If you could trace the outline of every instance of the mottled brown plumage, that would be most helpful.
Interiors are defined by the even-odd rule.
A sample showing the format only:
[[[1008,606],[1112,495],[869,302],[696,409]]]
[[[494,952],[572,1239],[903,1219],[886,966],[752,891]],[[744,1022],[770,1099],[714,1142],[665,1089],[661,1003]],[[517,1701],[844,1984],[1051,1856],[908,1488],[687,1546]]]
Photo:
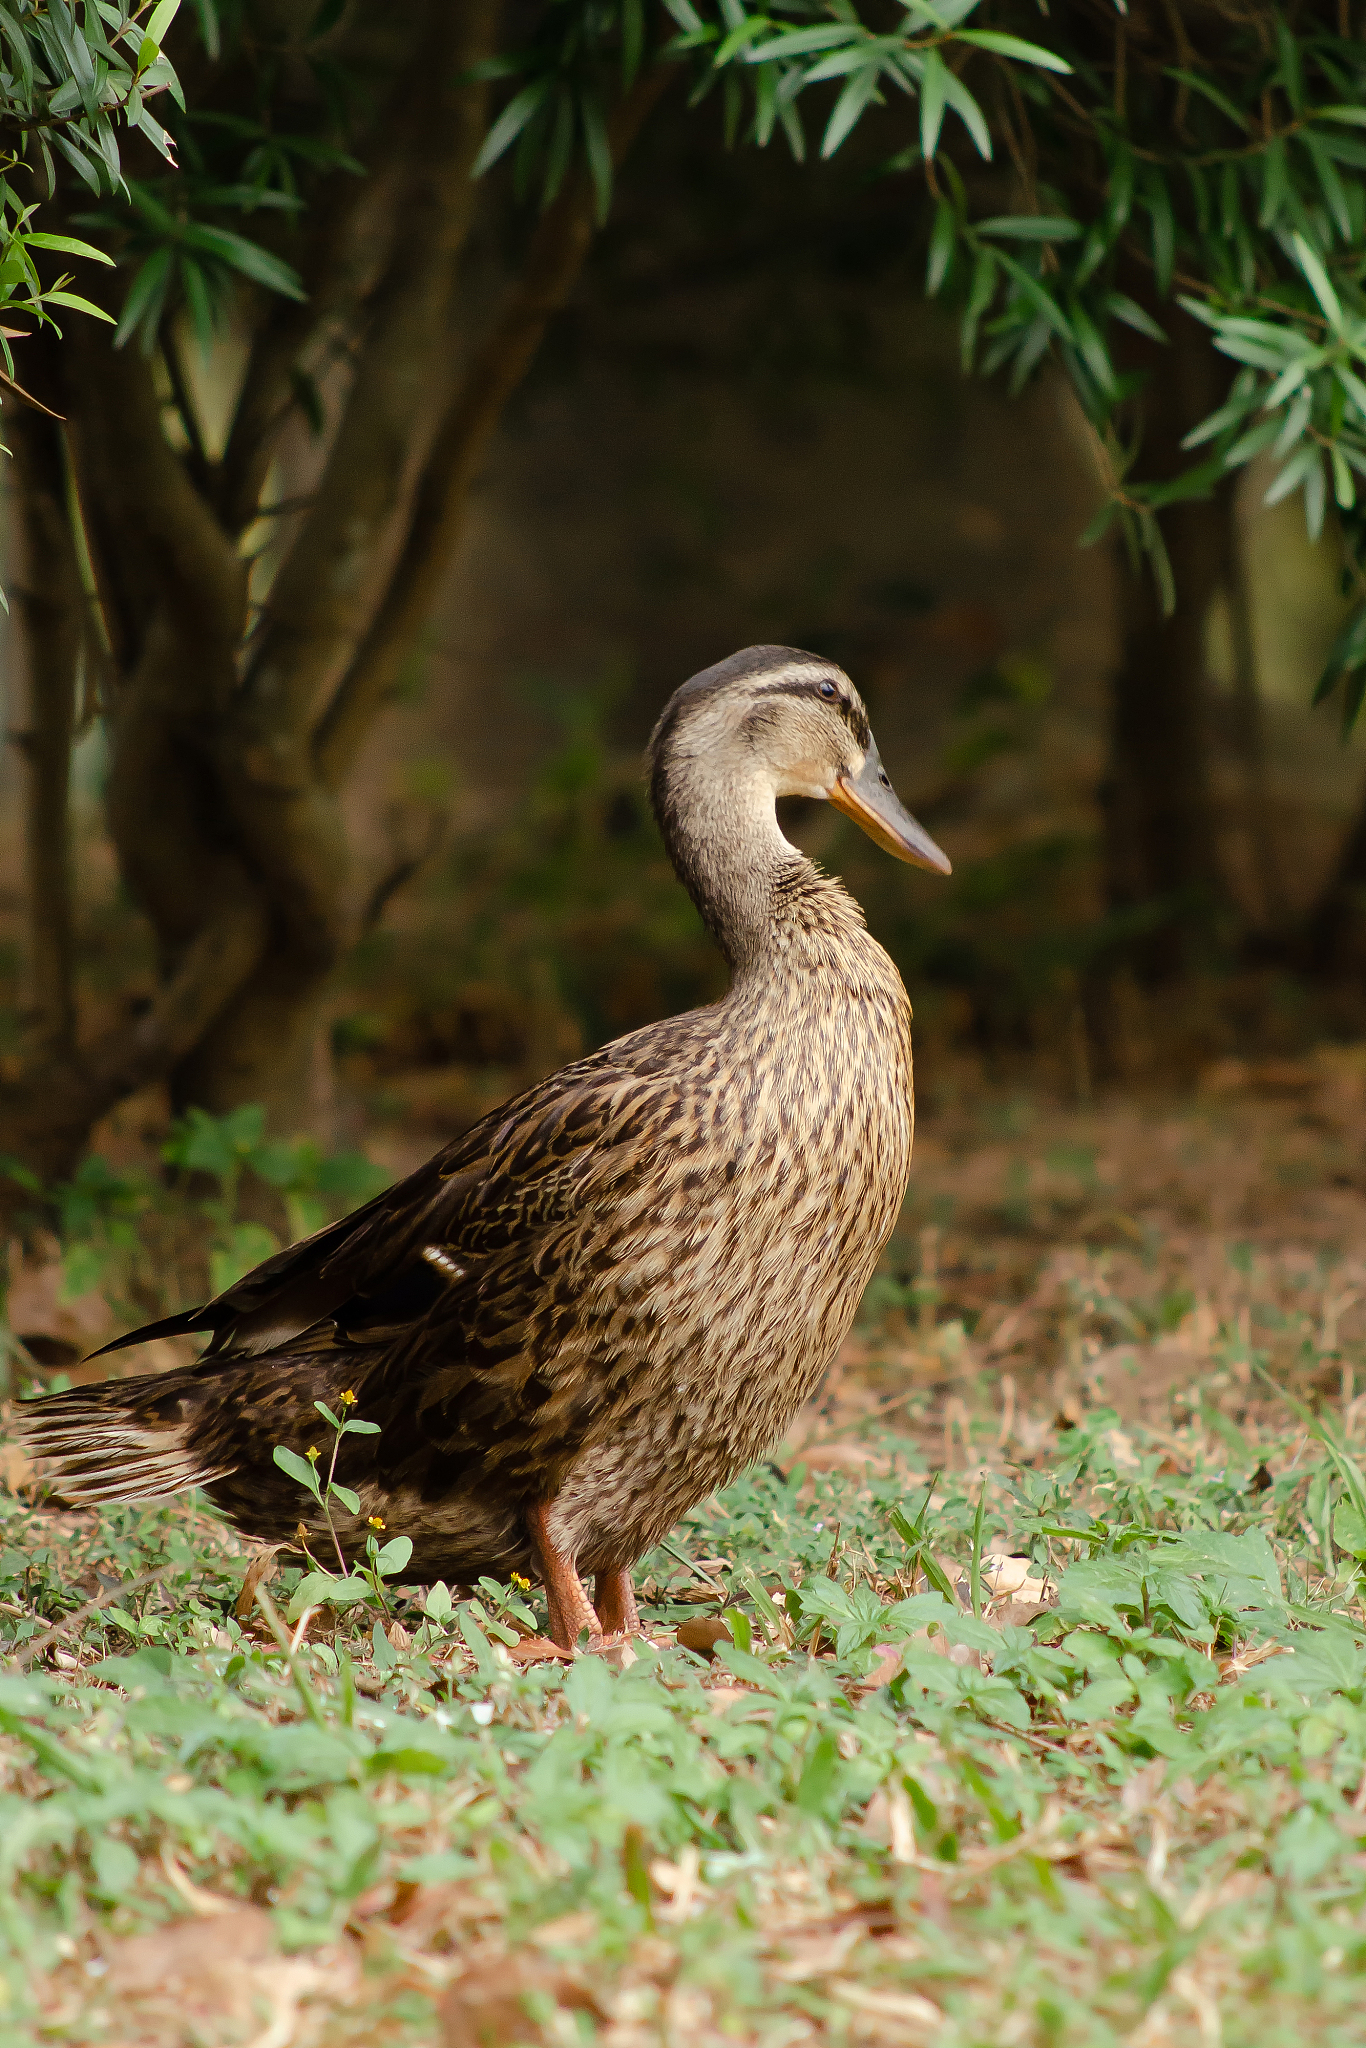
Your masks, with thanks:
[[[633,1032],[516,1097],[365,1208],[268,1261],[207,1307],[154,1328],[213,1332],[203,1360],[190,1369],[74,1390],[26,1406],[20,1428],[68,1501],[149,1498],[200,1483],[243,1529],[266,1540],[292,1536],[306,1496],[272,1462],[273,1445],[328,1444],[312,1403],[351,1391],[380,1435],[345,1438],[336,1475],[360,1495],[360,1515],[341,1540],[359,1552],[371,1514],[413,1541],[412,1578],[426,1581],[534,1571],[546,1578],[559,1639],[596,1626],[576,1574],[595,1572],[606,1627],[632,1625],[628,1569],[690,1507],[770,1448],[813,1389],[843,1338],[906,1192],[912,1141],[911,1010],[898,974],[847,892],[789,845],[775,822],[775,795],[829,796],[900,857],[948,865],[889,790],[857,693],[833,663],[789,649],[757,647],[704,672],[674,694],[651,740],[652,798],[672,860],[732,967],[733,985],[722,1002]]]

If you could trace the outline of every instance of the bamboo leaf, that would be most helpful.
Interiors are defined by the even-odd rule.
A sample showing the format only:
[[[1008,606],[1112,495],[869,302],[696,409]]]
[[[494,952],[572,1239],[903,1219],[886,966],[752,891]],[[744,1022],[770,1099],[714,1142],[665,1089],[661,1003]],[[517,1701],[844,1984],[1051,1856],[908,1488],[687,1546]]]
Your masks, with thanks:
[[[112,315],[82,296],[60,289],[42,294],[42,304],[53,304],[81,312],[110,324],[115,324]]]
[[[550,79],[542,78],[534,81],[515,96],[493,124],[480,149],[471,170],[471,177],[479,178],[504,154],[536,114],[550,89]]]
[[[1166,344],[1168,338],[1161,326],[1140,306],[1125,294],[1113,291],[1104,302],[1105,311],[1127,326],[1150,339]]]
[[[85,258],[112,267],[114,259],[104,251],[87,242],[70,237],[39,231],[26,231],[23,235],[24,244],[30,248],[41,248]]]
[[[941,200],[938,205],[930,239],[925,292],[932,297],[937,295],[946,275],[956,244],[958,228],[956,214],[947,201]]]
[[[1043,47],[1013,35],[991,30],[958,30],[956,39],[999,55],[1060,74],[1071,75],[1073,68],[1070,63]]]
[[[1344,241],[1350,242],[1353,237],[1351,213],[1341,179],[1333,162],[1318,137],[1308,130],[1300,130],[1299,139],[1312,160],[1320,189],[1329,211]]]
[[[937,50],[932,49],[926,56],[920,90],[920,125],[922,154],[927,162],[934,157],[937,146],[948,96],[948,70]]]
[[[170,274],[171,250],[163,246],[152,253],[137,271],[129,287],[114,338],[114,347],[122,347],[144,322],[148,333],[154,333],[164,304]]]
[[[841,24],[792,31],[781,35],[769,42],[747,50],[744,62],[758,64],[786,60],[817,51],[841,48],[853,41],[861,39],[862,33],[857,27]]]
[[[1170,195],[1164,180],[1158,173],[1146,181],[1145,196],[1152,223],[1152,248],[1157,287],[1160,296],[1165,297],[1170,293],[1175,256],[1175,224]]]
[[[623,91],[629,91],[638,73],[644,50],[645,26],[642,0],[621,0],[622,84]]]
[[[964,122],[981,156],[988,161],[992,158],[992,143],[986,121],[976,100],[963,84],[952,72],[948,72],[945,90],[949,104]]]
[[[1012,215],[991,217],[974,223],[976,232],[1020,240],[1046,242],[1075,238],[1081,235],[1083,231],[1079,223],[1067,217],[1042,215]]]
[[[832,156],[857,123],[864,110],[877,93],[880,68],[877,63],[869,63],[849,78],[834,106],[822,141],[821,155],[824,160]]]
[[[1224,92],[1199,73],[1177,67],[1168,67],[1163,74],[1199,94],[1216,107],[1243,132],[1248,132],[1250,125],[1249,120]]]
[[[1291,239],[1297,260],[1318,302],[1334,331],[1341,334],[1343,325],[1343,314],[1341,304],[1321,261],[1302,234],[1295,232]]]

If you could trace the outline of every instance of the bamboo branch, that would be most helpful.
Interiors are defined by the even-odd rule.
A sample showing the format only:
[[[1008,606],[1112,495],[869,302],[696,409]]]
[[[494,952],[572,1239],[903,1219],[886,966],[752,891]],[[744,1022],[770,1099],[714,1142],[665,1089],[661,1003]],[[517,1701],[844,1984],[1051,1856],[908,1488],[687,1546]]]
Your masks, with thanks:
[[[429,615],[459,537],[472,477],[509,398],[525,375],[552,315],[566,303],[591,243],[595,224],[595,193],[587,173],[580,173],[544,214],[534,234],[522,274],[469,364],[440,424],[407,509],[404,536],[383,597],[314,735],[314,753],[322,778],[334,789],[345,778],[377,710],[391,694],[413,641]],[[659,65],[643,73],[608,125],[613,162],[620,165],[646,118],[676,74]]]

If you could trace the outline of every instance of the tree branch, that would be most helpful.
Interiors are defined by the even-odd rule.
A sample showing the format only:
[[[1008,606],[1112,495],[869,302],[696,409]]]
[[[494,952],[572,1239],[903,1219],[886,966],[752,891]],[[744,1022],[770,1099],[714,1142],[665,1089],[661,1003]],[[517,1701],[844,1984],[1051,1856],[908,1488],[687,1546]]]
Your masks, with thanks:
[[[74,322],[63,347],[67,376],[86,399],[73,413],[72,442],[86,523],[117,668],[125,675],[135,668],[152,619],[163,606],[172,613],[189,643],[205,650],[236,650],[245,612],[247,570],[163,433],[160,406],[148,361],[133,347],[116,351],[91,322]],[[201,657],[181,679],[186,691],[202,691],[217,662]]]
[[[475,190],[469,175],[484,133],[487,86],[466,75],[493,52],[499,0],[469,0],[460,8],[434,0],[422,52],[423,85],[409,109],[407,189],[399,205],[398,229],[343,415],[331,448],[313,512],[302,522],[270,590],[256,652],[246,680],[246,695],[273,724],[308,730],[321,694],[348,658],[363,628],[374,582],[376,557],[401,502],[413,459],[429,432],[433,377],[446,353],[445,326],[458,260],[471,223]]]
[[[595,193],[587,173],[580,173],[544,214],[534,234],[521,277],[473,357],[441,421],[408,506],[403,540],[383,597],[315,733],[314,753],[322,779],[334,788],[343,780],[380,705],[390,696],[414,638],[427,619],[459,536],[472,477],[508,399],[526,373],[552,315],[566,303],[591,243],[595,224]],[[621,163],[651,110],[676,74],[658,65],[643,74],[615,112],[608,131],[614,163]]]
[[[294,408],[290,379],[299,358],[325,324],[361,286],[365,270],[373,265],[375,245],[391,241],[395,214],[395,164],[411,115],[412,78],[405,72],[392,93],[386,117],[362,159],[366,174],[360,177],[340,171],[333,173],[309,209],[310,235],[298,269],[307,296],[303,302],[276,299],[256,332],[235,407],[220,468],[219,513],[228,532],[238,534],[253,520],[282,426]]]
[[[211,473],[211,467],[193,397],[186,379],[177,344],[169,322],[163,321],[158,341],[176,410],[186,437],[189,453],[187,466],[193,482],[202,496],[208,496]]]

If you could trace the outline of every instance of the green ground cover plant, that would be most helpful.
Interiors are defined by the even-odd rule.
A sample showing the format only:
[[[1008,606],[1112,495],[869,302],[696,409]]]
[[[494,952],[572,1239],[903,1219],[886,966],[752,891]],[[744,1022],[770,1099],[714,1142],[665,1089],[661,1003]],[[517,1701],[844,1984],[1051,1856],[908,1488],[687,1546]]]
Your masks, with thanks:
[[[1196,1424],[1153,1436],[1098,1408],[1026,1464],[977,1445],[968,1471],[927,1474],[917,1438],[863,1435],[864,1474],[759,1467],[695,1515],[640,1571],[650,1636],[633,1659],[518,1662],[539,1595],[523,1586],[402,1587],[378,1553],[330,1602],[322,1563],[283,1549],[260,1570],[202,1502],[71,1515],[12,1492],[0,1504],[0,1928],[7,2040],[42,2041],[924,2040],[947,2044],[1361,2040],[1366,1880],[1366,1493],[1358,1457],[1336,1423],[1267,1390],[1269,1427],[1240,1450]],[[193,1992],[190,1954],[219,1956]]]

